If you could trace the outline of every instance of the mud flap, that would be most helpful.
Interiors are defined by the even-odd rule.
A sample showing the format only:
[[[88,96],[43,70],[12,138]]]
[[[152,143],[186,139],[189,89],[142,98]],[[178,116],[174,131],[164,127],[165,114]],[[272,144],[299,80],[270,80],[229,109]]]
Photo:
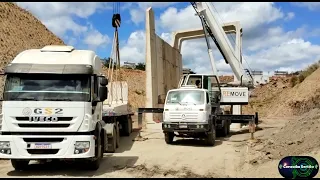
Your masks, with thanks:
[[[107,137],[109,138],[113,137],[113,133],[114,123],[107,123],[104,127],[104,128],[106,131]]]

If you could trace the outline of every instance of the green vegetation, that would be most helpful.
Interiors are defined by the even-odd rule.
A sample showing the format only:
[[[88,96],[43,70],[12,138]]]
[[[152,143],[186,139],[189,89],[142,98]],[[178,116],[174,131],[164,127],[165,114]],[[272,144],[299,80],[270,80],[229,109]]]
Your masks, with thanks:
[[[300,83],[301,83],[310,75],[320,67],[320,61],[317,62],[307,67],[306,69],[299,72],[296,72],[291,75],[293,75],[290,80],[290,84],[292,88],[293,87]]]
[[[145,71],[145,63],[139,63],[137,64],[135,69]]]
[[[101,59],[101,60],[103,64],[106,68],[109,68],[109,62],[113,60],[109,57],[110,58],[105,58]],[[134,69],[136,70],[140,70],[145,71],[145,63],[138,63],[135,67]],[[114,69],[116,69],[116,65],[114,65]]]

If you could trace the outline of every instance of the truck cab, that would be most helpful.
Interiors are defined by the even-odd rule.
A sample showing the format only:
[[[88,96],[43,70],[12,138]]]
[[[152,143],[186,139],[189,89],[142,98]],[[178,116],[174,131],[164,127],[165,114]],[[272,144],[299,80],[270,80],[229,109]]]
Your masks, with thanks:
[[[220,86],[216,76],[212,76],[204,78],[201,76],[194,76],[189,78],[186,74],[181,80],[178,89],[173,89],[168,91],[165,102],[163,116],[164,117],[162,127],[163,131],[165,135],[165,139],[168,144],[172,143],[174,136],[184,136],[198,138],[205,138],[209,145],[213,145],[216,135],[216,120],[215,116],[219,111],[219,104],[221,93]],[[200,81],[200,87],[196,87],[196,81]]]
[[[28,164],[30,160],[69,159],[87,160],[89,163],[88,168],[95,169],[99,168],[100,161],[107,147],[106,133],[102,119],[102,102],[107,98],[108,90],[106,86],[108,83],[107,79],[101,75],[101,62],[99,58],[93,51],[85,50],[76,50],[71,46],[47,46],[41,49],[32,49],[26,50],[17,55],[14,59],[5,69],[6,78],[2,106],[2,112],[0,122],[0,158],[11,160],[13,167],[19,170],[24,169]]]

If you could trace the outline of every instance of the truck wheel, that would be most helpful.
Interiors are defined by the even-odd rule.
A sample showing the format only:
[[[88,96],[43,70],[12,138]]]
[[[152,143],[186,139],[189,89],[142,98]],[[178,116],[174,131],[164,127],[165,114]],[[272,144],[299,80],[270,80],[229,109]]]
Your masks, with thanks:
[[[117,126],[116,131],[117,136],[115,137],[117,137],[116,140],[116,148],[118,148],[120,144],[120,128],[118,122],[116,128]]]
[[[97,141],[95,147],[96,150],[95,150],[97,153],[95,157],[95,160],[91,161],[88,162],[87,167],[88,170],[94,170],[94,171],[99,169],[101,162],[101,161],[103,157],[103,148],[101,140],[101,136]]]
[[[130,136],[130,135],[132,131],[132,121],[131,116],[128,116],[123,118],[124,122],[122,125],[123,125],[122,127],[122,131],[124,136]]]
[[[116,140],[117,136],[115,126],[113,129],[113,134],[111,138],[108,138],[108,148],[106,152],[110,153],[114,153],[116,149]]]
[[[174,137],[174,133],[172,132],[169,132],[165,133],[165,142],[168,144],[172,144]]]
[[[212,125],[212,127],[210,131],[208,133],[206,139],[206,144],[210,146],[214,146],[216,138],[216,130],[214,125]]]
[[[231,134],[230,133],[230,129],[231,123],[232,122],[228,121],[227,128],[227,135]]]
[[[29,164],[30,160],[24,160],[12,159],[11,162],[12,165],[15,170],[23,170],[27,169]]]
[[[226,137],[228,134],[228,126],[230,129],[230,126],[227,120],[224,120],[224,125],[223,123],[224,126],[221,131],[221,135],[222,137]]]

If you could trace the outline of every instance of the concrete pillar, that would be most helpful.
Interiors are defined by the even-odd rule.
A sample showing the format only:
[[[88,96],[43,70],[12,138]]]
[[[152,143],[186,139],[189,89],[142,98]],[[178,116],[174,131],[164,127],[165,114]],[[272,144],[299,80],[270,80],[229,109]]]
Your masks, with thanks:
[[[146,55],[145,59],[146,63],[146,103],[145,107],[150,108],[156,107],[157,103],[157,88],[155,88],[157,84],[158,80],[156,75],[157,71],[156,56],[156,49],[155,44],[156,46],[155,22],[154,17],[154,13],[151,7],[146,10],[146,41]],[[150,124],[154,124],[153,117],[154,114],[148,113],[145,116],[147,125]]]

